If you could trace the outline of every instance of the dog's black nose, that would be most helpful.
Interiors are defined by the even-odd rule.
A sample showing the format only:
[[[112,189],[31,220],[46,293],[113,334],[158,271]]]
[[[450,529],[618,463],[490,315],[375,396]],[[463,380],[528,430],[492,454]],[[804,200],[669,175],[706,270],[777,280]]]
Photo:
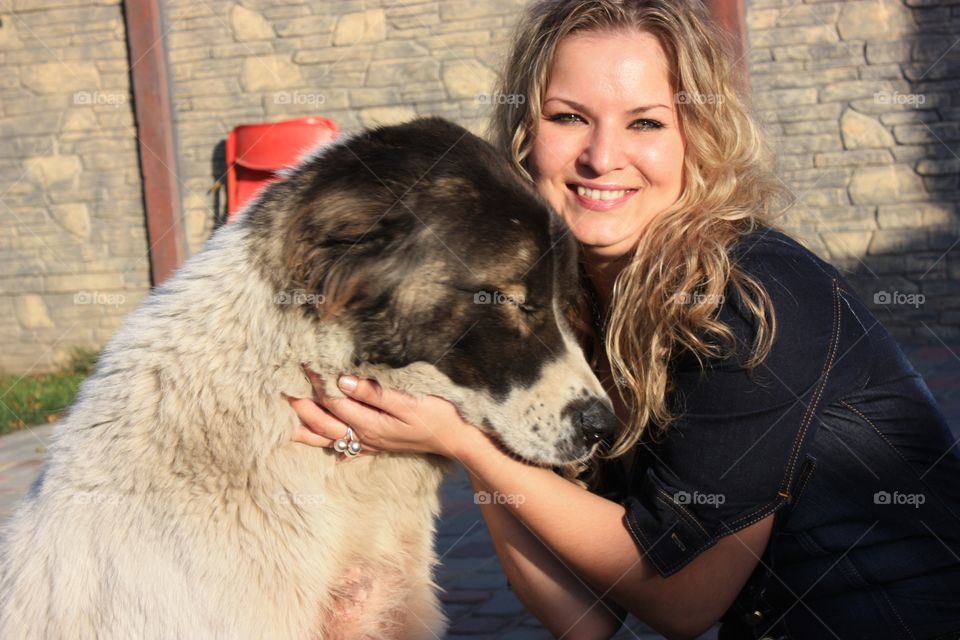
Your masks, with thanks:
[[[594,398],[586,400],[578,400],[571,403],[564,409],[563,414],[571,418],[582,437],[584,442],[588,447],[605,440],[612,442],[613,437],[616,433],[617,419],[612,410],[601,400]]]

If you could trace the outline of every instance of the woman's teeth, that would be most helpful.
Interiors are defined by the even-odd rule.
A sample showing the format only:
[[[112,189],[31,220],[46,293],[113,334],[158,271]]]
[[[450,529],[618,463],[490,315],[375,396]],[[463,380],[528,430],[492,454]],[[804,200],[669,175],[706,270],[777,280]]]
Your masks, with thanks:
[[[587,188],[581,186],[577,186],[576,191],[579,196],[601,201],[618,199],[623,197],[627,192],[627,190],[599,190]]]

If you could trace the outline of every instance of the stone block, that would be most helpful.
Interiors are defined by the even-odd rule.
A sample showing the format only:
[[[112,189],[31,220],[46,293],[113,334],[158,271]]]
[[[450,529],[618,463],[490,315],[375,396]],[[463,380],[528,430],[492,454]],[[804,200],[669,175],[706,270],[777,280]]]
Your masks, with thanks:
[[[78,238],[85,239],[89,238],[91,229],[91,221],[89,211],[86,204],[82,203],[68,203],[66,204],[54,205],[50,207],[50,213],[52,218],[62,227],[67,231]]]
[[[866,254],[870,241],[870,234],[864,233],[860,231],[852,231],[848,232],[830,232],[821,234],[821,237],[831,258],[838,259],[860,258]]]
[[[100,74],[95,63],[91,61],[87,62],[75,61],[77,62],[51,62],[31,65],[27,66],[21,76],[21,83],[28,89],[41,94],[48,94],[55,93],[59,94],[85,90],[92,91],[100,86]]]
[[[841,118],[841,133],[845,149],[880,149],[893,146],[895,142],[892,133],[878,120],[859,113],[849,108]]]
[[[273,55],[244,58],[241,73],[241,85],[245,91],[256,92],[290,88],[302,86],[302,79],[299,66],[292,61],[288,56]]]
[[[441,72],[443,82],[450,97],[454,99],[474,99],[480,94],[492,92],[497,80],[496,73],[475,60],[460,60],[444,63]]]
[[[849,188],[852,201],[856,204],[874,204],[881,205],[907,201],[916,201],[927,197],[927,192],[921,177],[910,166],[900,165],[890,165],[881,167],[863,167],[856,170],[854,174]]]
[[[17,318],[21,326],[25,329],[32,330],[50,328],[55,326],[49,315],[49,311],[42,297],[36,294],[25,294],[17,296],[15,300],[15,309]]]
[[[365,127],[398,124],[414,119],[417,115],[416,111],[412,107],[392,106],[387,107],[374,107],[361,110],[360,117],[362,122]]]
[[[38,156],[26,159],[24,163],[27,177],[45,189],[52,189],[59,186],[72,184],[82,171],[82,164],[79,157],[72,155],[50,155],[48,156]]]
[[[260,13],[239,5],[234,5],[230,11],[230,25],[236,40],[243,42],[273,39],[276,35],[272,26]]]
[[[333,45],[338,46],[351,46],[363,43],[379,42],[386,38],[386,17],[383,9],[372,9],[366,11],[341,15],[337,22],[333,37]]]
[[[418,85],[424,82],[439,79],[439,72],[440,66],[438,61],[434,59],[417,59],[419,60],[396,61],[375,61],[371,63],[367,76],[367,87],[380,87],[399,86],[403,89],[411,85]]]
[[[893,40],[914,34],[917,29],[917,25],[909,8],[899,0],[872,0],[868,2],[844,2],[836,26],[843,41],[857,41]]]

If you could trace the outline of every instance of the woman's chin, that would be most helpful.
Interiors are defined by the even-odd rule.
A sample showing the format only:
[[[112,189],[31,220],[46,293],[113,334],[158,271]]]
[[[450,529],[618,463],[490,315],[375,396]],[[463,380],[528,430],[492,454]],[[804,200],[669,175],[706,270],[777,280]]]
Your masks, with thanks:
[[[638,238],[634,235],[619,234],[606,231],[574,230],[574,235],[583,248],[585,252],[598,257],[604,257],[615,258],[626,254],[635,246]]]

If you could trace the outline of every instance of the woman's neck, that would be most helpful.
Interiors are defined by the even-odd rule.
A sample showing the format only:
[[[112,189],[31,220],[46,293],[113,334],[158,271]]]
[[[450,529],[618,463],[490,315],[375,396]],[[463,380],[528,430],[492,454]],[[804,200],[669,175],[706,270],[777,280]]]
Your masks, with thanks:
[[[604,320],[608,314],[616,278],[629,261],[629,256],[610,257],[585,254],[585,269],[593,287],[599,308]]]

